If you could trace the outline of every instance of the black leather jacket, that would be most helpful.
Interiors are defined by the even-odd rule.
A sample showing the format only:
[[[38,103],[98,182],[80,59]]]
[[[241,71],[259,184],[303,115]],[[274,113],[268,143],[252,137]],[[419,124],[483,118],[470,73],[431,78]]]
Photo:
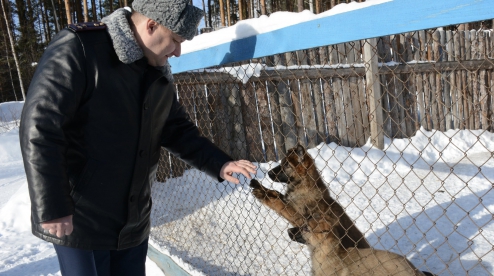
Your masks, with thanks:
[[[222,166],[232,159],[200,134],[195,125],[189,121],[184,109],[177,101],[173,85],[155,68],[148,65],[145,58],[130,64],[120,62],[114,51],[111,40],[105,30],[78,32],[64,30],[59,33],[46,50],[39,63],[28,92],[21,119],[20,142],[32,205],[32,228],[33,234],[47,241],[62,245],[85,249],[122,249],[139,245],[148,237],[150,229],[151,193],[150,186],[155,177],[161,146],[186,162],[220,181],[219,172]],[[72,234],[61,239],[44,232],[39,223],[73,214],[74,230]]]

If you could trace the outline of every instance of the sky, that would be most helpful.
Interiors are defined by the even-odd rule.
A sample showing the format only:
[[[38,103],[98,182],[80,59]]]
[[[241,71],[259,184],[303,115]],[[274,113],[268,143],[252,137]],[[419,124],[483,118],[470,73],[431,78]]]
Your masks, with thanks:
[[[494,271],[494,253],[492,249],[494,238],[494,225],[491,220],[494,209],[494,159],[491,154],[494,150],[494,135],[488,131],[450,130],[444,133],[422,129],[411,139],[385,140],[385,150],[374,149],[369,143],[360,148],[353,149],[330,144],[321,144],[309,150],[330,190],[364,234],[372,246],[405,255],[417,268],[441,275],[465,275],[465,270],[469,270],[470,275],[492,275]],[[309,254],[305,246],[290,241],[285,233],[289,225],[255,200],[250,193],[247,180],[242,178],[241,185],[218,184],[196,170],[189,170],[182,177],[152,186],[155,195],[169,195],[162,201],[156,200],[153,211],[154,225],[151,243],[162,252],[168,255],[192,275],[236,274],[271,275],[299,275],[310,270],[308,260]],[[19,147],[17,124],[23,102],[0,103],[0,275],[60,275],[55,253],[51,245],[33,236],[30,232],[29,210],[30,206],[25,175]],[[199,36],[184,44],[183,50],[189,51],[253,34],[241,30],[266,31],[303,21],[315,16],[304,12],[299,14],[275,13],[268,17],[252,19],[216,32]],[[277,159],[258,165],[259,169],[256,176],[265,186],[284,192],[284,186],[265,177],[267,171],[277,165]],[[156,276],[164,275],[154,263],[147,259],[147,275]],[[335,12],[359,7],[356,3],[334,8]],[[192,190],[201,195],[200,199],[192,199],[182,190]],[[388,2],[384,0],[368,0],[366,5]],[[172,235],[173,239],[157,238],[161,233]],[[240,76],[244,82],[255,70]],[[242,28],[247,24],[254,28]]]

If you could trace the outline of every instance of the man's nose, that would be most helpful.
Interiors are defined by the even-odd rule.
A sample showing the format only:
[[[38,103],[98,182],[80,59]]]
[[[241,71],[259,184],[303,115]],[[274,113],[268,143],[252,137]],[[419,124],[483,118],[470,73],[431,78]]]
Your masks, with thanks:
[[[176,43],[176,45],[175,49],[172,54],[176,57],[179,57],[181,54],[181,43]]]

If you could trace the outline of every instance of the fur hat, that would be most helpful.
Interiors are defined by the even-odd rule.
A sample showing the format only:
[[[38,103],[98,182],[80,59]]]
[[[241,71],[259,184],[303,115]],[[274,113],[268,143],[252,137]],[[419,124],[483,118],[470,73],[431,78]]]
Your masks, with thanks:
[[[136,11],[164,26],[177,34],[190,41],[195,36],[198,24],[204,14],[202,10],[190,4],[190,0],[135,0],[132,4],[132,8]]]

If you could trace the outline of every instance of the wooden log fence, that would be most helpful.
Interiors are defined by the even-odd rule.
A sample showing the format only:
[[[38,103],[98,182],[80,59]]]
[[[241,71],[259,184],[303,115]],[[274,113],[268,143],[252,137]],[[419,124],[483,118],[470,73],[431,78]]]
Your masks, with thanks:
[[[425,130],[472,129],[494,130],[494,41],[491,31],[456,31],[436,29],[376,38],[377,42],[358,41],[281,54],[242,63],[247,64],[261,63],[265,66],[259,76],[252,76],[247,83],[220,68],[175,74],[175,81],[179,99],[203,134],[234,157],[264,162],[280,160],[287,149],[300,142],[309,147],[331,142],[350,147],[362,146],[371,138],[374,145],[382,148],[384,135],[390,138],[401,138],[412,137],[422,126]],[[163,178],[182,173],[185,167],[178,169],[169,164],[168,169],[161,168]]]

